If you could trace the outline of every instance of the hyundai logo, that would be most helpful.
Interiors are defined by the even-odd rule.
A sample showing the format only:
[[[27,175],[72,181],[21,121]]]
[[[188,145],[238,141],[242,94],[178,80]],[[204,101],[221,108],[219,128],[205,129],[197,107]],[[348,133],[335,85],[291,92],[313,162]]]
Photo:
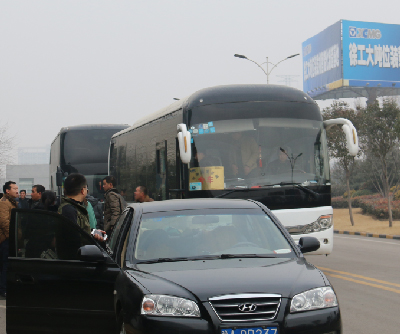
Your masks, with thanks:
[[[241,312],[254,312],[257,308],[258,307],[254,304],[249,303],[245,303],[245,304],[238,305],[240,306],[238,307]]]

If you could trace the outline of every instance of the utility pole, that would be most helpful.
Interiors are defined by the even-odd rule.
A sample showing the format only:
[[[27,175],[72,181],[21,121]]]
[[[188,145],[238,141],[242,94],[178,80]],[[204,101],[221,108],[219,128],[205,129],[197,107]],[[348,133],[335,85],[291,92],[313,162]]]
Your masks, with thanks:
[[[298,75],[277,75],[283,79],[278,82],[282,83],[283,82],[285,86],[289,86],[292,87],[297,88],[298,79],[296,78],[301,77]],[[295,84],[296,82],[296,87],[292,86],[292,80]]]

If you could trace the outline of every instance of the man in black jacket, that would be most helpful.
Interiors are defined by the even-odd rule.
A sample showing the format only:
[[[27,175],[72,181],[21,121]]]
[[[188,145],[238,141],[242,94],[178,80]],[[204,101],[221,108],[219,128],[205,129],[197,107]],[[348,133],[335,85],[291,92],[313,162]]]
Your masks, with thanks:
[[[18,208],[25,209],[29,209],[29,202],[27,198],[26,197],[26,190],[21,190],[19,193],[20,197],[18,203]]]
[[[91,231],[88,213],[85,206],[83,202],[87,194],[87,182],[85,176],[81,174],[77,173],[72,174],[68,175],[64,182],[64,192],[65,196],[62,198],[60,206],[58,212],[75,223],[79,226],[90,235]],[[93,235],[98,241],[103,241],[103,238],[97,234]]]
[[[29,208],[32,209],[36,208],[41,202],[41,196],[44,191],[45,191],[45,187],[41,185],[37,184],[32,187],[31,199],[29,201]]]

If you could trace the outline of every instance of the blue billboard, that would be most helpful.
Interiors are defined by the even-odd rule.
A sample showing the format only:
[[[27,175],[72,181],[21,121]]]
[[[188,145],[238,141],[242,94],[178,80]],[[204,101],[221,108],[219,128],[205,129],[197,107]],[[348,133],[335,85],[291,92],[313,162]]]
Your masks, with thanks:
[[[341,21],[339,21],[313,37],[302,43],[303,57],[303,90],[311,96],[319,95],[328,89],[327,85],[342,79],[341,44]]]
[[[400,81],[400,60],[399,56],[400,50],[400,25],[369,22],[353,21],[342,20],[342,24],[343,38],[342,42],[343,54],[343,78],[346,85],[351,86],[384,87],[394,87],[399,85]]]

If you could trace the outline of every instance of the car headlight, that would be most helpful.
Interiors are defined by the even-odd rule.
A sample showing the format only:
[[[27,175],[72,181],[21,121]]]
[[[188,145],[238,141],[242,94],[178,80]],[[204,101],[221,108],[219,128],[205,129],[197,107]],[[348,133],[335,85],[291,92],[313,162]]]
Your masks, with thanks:
[[[169,316],[192,317],[200,317],[200,312],[197,304],[190,300],[182,298],[172,296],[164,295],[145,295],[142,301],[141,310],[141,314],[160,316]]]
[[[296,226],[290,226],[286,227],[289,233],[294,235],[297,234],[306,234],[323,231],[332,227],[333,225],[333,216],[331,215],[322,215],[315,221],[309,224],[301,226],[302,225]]]
[[[331,287],[322,287],[303,292],[294,296],[291,301],[290,312],[292,313],[319,309],[333,307],[338,305],[336,295]]]

